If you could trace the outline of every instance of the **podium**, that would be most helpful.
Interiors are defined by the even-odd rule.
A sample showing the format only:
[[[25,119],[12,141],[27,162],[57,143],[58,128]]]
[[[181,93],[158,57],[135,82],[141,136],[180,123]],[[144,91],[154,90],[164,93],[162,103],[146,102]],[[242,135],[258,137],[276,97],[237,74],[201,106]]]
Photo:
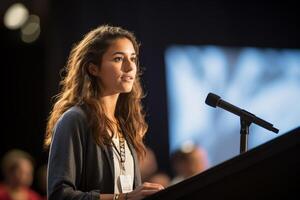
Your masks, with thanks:
[[[250,199],[248,200],[273,198],[280,199],[300,199],[300,127],[298,127],[267,142],[233,158],[211,168],[199,174],[167,188],[144,199],[147,200],[193,200],[198,199],[202,200],[207,199],[231,199]]]

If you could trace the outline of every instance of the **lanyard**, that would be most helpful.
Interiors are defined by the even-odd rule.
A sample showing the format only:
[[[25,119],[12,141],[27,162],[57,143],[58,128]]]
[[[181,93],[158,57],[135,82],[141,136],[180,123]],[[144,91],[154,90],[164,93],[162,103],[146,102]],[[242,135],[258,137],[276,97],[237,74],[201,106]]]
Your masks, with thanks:
[[[123,172],[125,172],[125,157],[126,159],[125,154],[125,140],[123,136],[119,136],[119,142],[120,152],[113,141],[112,142],[113,146],[117,153],[120,159],[119,158],[120,162],[120,167]]]

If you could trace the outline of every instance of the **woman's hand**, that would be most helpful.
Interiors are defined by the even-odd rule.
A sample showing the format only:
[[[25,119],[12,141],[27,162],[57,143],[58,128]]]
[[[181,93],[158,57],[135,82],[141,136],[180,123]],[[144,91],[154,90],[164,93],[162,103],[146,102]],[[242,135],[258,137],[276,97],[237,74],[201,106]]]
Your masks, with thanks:
[[[161,185],[156,183],[152,183],[146,182],[144,183],[136,188],[136,189],[131,192],[127,194],[127,200],[138,200],[142,199],[159,191],[165,188]],[[124,198],[125,200],[125,196],[124,194]]]

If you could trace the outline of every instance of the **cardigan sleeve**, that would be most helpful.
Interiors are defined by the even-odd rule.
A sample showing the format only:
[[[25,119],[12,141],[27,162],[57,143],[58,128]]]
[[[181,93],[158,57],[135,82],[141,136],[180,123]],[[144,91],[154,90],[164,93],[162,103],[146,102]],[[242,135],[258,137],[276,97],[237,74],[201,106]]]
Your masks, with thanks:
[[[80,178],[82,177],[84,161],[83,157],[85,145],[84,138],[84,134],[87,134],[87,123],[84,114],[80,110],[72,109],[63,114],[62,116],[58,121],[55,127],[49,154],[48,167],[48,177],[47,192],[48,200],[100,200],[100,191],[95,189],[91,191],[82,191],[78,189],[80,182]]]

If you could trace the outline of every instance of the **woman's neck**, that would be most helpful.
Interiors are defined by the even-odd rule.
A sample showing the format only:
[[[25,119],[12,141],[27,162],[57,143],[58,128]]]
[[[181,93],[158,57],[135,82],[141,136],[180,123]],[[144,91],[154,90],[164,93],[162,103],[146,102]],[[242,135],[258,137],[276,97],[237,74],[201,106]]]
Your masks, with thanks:
[[[115,115],[115,111],[117,102],[119,95],[120,94],[116,94],[112,95],[106,96],[101,97],[101,101],[103,102],[105,111],[107,116],[111,121],[116,122]]]

